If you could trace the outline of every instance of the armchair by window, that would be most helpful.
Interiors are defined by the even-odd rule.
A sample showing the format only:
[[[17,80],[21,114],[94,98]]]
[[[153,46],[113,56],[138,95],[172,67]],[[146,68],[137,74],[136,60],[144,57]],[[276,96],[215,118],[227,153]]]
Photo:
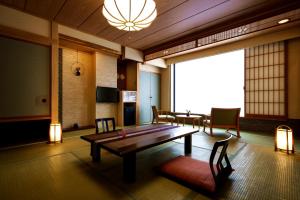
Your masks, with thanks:
[[[227,129],[227,132],[230,129],[235,129],[237,132],[237,137],[240,137],[240,131],[239,120],[240,108],[212,108],[211,110],[211,114],[209,118],[207,117],[203,120],[203,124],[204,128],[203,130],[205,133],[205,128],[206,126],[210,128],[210,134],[213,135],[213,128],[223,128]]]
[[[173,126],[173,123],[175,119],[175,117],[171,115],[171,113],[167,111],[158,111],[156,107],[157,106],[152,106],[153,115],[152,124],[155,123],[153,122],[159,123],[159,121],[166,122],[170,122]]]

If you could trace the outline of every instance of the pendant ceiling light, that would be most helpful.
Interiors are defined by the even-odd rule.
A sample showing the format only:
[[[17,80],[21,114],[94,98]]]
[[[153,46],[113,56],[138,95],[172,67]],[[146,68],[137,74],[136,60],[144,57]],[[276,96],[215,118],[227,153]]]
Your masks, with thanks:
[[[121,30],[132,31],[138,31],[149,26],[157,16],[156,5],[153,0],[105,0],[104,3],[102,12],[105,17],[108,21],[109,24]]]

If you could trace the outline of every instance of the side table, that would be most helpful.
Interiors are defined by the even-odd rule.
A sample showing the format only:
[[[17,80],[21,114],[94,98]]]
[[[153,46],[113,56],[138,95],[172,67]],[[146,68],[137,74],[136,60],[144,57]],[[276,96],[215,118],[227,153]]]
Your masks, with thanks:
[[[180,119],[184,127],[186,119],[191,119],[193,122],[193,129],[195,125],[195,121],[198,121],[198,127],[200,131],[201,119],[202,121],[202,116],[196,115],[188,115],[190,116],[184,115],[176,115],[177,125],[178,127]]]

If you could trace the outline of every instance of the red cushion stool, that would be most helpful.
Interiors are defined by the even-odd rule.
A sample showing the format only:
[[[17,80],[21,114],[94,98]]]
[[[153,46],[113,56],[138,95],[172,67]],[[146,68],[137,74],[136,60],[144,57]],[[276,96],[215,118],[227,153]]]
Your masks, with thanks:
[[[180,156],[168,161],[160,166],[160,171],[166,176],[174,179],[184,183],[195,188],[203,189],[209,192],[214,192],[223,179],[229,176],[233,170],[229,161],[226,151],[228,146],[228,142],[232,136],[224,140],[218,141],[215,143],[211,154],[209,162],[197,160],[190,157],[184,156]],[[219,147],[221,147],[221,151],[218,158],[216,158],[216,153]],[[223,159],[225,160],[226,166],[223,165],[224,161],[222,164]],[[214,162],[215,158],[216,160],[215,165]]]

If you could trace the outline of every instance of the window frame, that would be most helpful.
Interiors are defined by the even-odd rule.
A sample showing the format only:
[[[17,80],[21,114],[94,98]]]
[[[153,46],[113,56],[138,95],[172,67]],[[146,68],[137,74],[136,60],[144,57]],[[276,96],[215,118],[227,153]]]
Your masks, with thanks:
[[[247,48],[244,48],[244,101],[244,118],[263,119],[287,119],[288,117],[288,67],[287,69],[288,63],[288,58],[287,41],[278,41],[277,43],[283,42],[283,51],[282,49],[284,62],[283,65],[282,63],[284,72],[283,71],[284,76],[282,77],[277,77],[273,76],[272,78],[283,78],[284,86],[282,90],[283,90],[284,98],[284,102],[278,102],[278,104],[283,103],[284,110],[284,114],[280,116],[280,109],[279,111],[279,115],[272,114],[268,115],[264,114],[252,114],[247,112],[246,89],[246,72],[247,68],[246,63],[246,58],[247,60],[246,54]],[[175,97],[176,87],[176,63],[175,63],[171,65],[172,69],[172,73],[171,73],[173,86],[172,87],[172,97],[171,99],[172,111],[176,112],[175,107],[176,109],[176,101]],[[265,44],[253,47],[249,47],[251,48],[255,48],[261,46],[269,45],[272,44],[273,46],[273,50],[274,50],[274,43],[270,43],[270,44]],[[274,67],[276,65],[280,65],[280,60],[278,64],[273,64],[273,69]],[[272,91],[278,91],[280,92],[281,89],[275,90],[273,89]],[[265,67],[263,66],[259,66],[257,70],[259,71],[259,67]],[[267,91],[271,91],[269,87]],[[278,52],[280,53],[280,46]],[[275,52],[275,51],[273,51],[273,56]],[[273,70],[273,74],[274,74],[274,70]],[[274,106],[273,104],[273,108],[274,110]]]

